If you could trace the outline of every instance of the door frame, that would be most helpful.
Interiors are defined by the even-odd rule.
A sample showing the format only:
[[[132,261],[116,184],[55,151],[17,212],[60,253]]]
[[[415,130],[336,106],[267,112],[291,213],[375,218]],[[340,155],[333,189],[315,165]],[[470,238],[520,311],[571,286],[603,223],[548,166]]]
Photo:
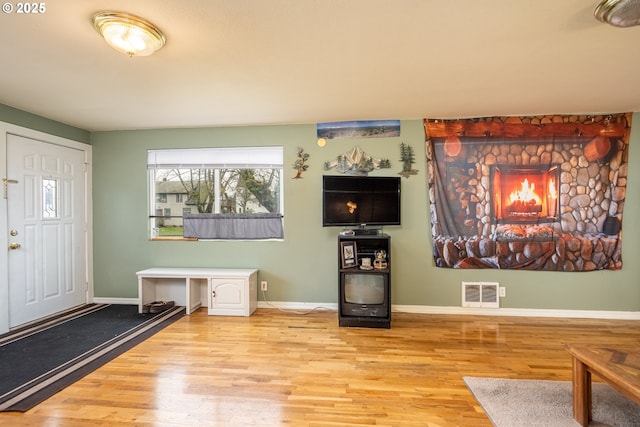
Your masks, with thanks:
[[[0,121],[0,178],[6,177],[7,169],[7,135],[15,135],[65,147],[72,148],[82,151],[85,157],[85,162],[87,166],[85,176],[85,233],[86,251],[84,255],[86,262],[85,278],[87,285],[86,303],[92,302],[94,297],[93,269],[92,204],[92,149],[91,145],[64,138]],[[0,230],[4,230],[0,234],[0,257],[0,334],[4,333],[9,331],[9,307],[8,254],[9,237],[8,230],[8,203],[4,198],[3,183],[0,181]]]

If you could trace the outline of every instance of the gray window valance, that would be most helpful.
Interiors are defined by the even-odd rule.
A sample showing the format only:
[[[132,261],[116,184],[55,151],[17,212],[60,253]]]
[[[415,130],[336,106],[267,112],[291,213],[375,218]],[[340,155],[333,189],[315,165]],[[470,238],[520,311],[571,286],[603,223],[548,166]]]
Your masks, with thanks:
[[[185,238],[212,239],[226,239],[230,240],[247,239],[281,239],[284,237],[282,221],[282,214],[264,213],[266,214],[185,214],[183,218],[183,223],[184,229],[183,234]]]

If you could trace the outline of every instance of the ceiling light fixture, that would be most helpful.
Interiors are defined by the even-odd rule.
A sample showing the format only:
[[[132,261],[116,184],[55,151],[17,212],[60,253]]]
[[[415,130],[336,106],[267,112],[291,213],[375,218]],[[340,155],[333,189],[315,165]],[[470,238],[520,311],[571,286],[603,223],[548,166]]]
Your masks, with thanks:
[[[164,46],[166,39],[164,35],[156,26],[141,18],[127,13],[108,11],[95,13],[92,18],[92,22],[94,27],[112,48],[129,56],[147,56]]]
[[[640,0],[602,0],[594,10],[594,14],[597,19],[605,23],[618,27],[629,27],[637,25],[640,25]]]

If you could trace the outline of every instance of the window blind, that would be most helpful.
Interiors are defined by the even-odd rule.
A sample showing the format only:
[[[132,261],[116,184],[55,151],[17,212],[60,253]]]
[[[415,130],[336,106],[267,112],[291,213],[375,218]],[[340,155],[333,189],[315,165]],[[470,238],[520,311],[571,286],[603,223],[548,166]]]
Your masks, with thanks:
[[[283,146],[264,146],[262,147],[235,147],[213,148],[173,149],[148,150],[148,169],[201,168],[235,168],[239,169],[260,168],[279,168],[283,166]]]

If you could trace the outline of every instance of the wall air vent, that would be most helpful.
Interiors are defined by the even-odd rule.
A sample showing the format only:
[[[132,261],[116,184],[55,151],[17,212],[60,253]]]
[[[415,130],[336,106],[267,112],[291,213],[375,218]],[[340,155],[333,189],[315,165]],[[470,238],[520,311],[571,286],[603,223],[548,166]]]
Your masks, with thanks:
[[[462,307],[499,308],[499,283],[495,282],[462,282]]]

